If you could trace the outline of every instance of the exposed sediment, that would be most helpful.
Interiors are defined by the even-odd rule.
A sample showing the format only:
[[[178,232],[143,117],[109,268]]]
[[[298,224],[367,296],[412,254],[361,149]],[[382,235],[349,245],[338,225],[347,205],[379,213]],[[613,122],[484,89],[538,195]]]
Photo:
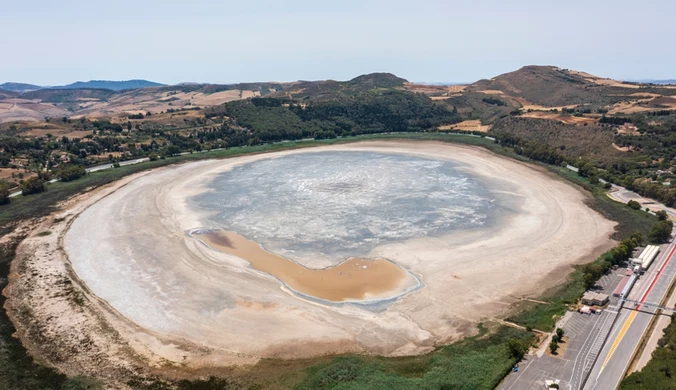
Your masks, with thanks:
[[[206,243],[211,248],[241,258],[250,262],[253,268],[275,277],[294,292],[311,299],[313,298],[330,303],[342,303],[346,302],[361,303],[392,299],[412,291],[421,286],[420,281],[413,275],[392,262],[382,258],[369,259],[357,258],[349,258],[335,266],[319,269],[307,268],[294,261],[269,252],[252,240],[248,240],[236,233],[210,229],[198,229],[190,232],[190,236],[195,237]]]

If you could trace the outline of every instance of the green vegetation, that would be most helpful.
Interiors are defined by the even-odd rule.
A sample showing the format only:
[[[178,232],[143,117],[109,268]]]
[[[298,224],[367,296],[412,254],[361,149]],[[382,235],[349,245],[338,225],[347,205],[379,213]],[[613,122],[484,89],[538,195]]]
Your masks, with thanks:
[[[672,314],[670,325],[664,331],[664,336],[658,341],[658,348],[652,353],[652,358],[642,370],[631,374],[622,381],[619,388],[623,390],[648,389],[676,389],[676,314]]]
[[[641,204],[634,200],[630,200],[627,202],[627,206],[632,209],[637,210],[641,210]]]
[[[552,340],[549,345],[549,349],[551,354],[555,355],[556,354],[559,347],[558,342],[557,340],[552,339]]]
[[[57,177],[63,182],[67,182],[75,180],[85,176],[87,172],[85,168],[79,165],[68,165],[63,167],[57,171]]]
[[[344,390],[359,389],[493,389],[519,360],[525,349],[534,339],[532,333],[506,327],[500,327],[495,331],[468,338],[456,343],[442,347],[427,355],[417,357],[385,358],[349,356],[335,358],[328,363],[316,365],[308,368],[304,380],[297,388],[301,390],[338,389]]]
[[[505,102],[501,100],[496,98],[488,97],[489,98],[484,98],[481,100],[485,103],[493,105],[502,106],[506,106],[506,104]]]
[[[20,186],[22,195],[28,195],[41,193],[46,191],[47,189],[46,185],[44,180],[39,177],[33,177],[24,181]]]
[[[6,204],[10,202],[10,188],[9,184],[3,181],[0,181],[0,205],[2,205]]]
[[[670,220],[659,220],[655,225],[651,231],[650,236],[651,242],[658,244],[668,242],[672,232],[673,224]]]

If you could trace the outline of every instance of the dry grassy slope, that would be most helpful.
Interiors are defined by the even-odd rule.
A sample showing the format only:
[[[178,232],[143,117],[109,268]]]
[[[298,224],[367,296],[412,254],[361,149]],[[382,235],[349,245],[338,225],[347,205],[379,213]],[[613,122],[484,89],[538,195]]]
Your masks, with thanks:
[[[549,145],[567,155],[574,156],[584,156],[596,161],[611,162],[627,155],[613,147],[613,140],[615,131],[613,127],[596,124],[579,125],[573,124],[565,124],[554,120],[514,117],[507,117],[496,121],[491,130],[498,134],[509,134],[525,140],[530,140]]]
[[[296,99],[324,100],[334,98],[337,96],[347,96],[362,92],[379,89],[402,89],[408,81],[398,77],[390,73],[374,73],[370,74],[362,75],[348,81],[337,81],[333,80],[315,81],[300,81],[281,85],[279,90],[271,96],[281,97],[284,96]]]
[[[192,107],[209,107],[219,105],[229,101],[259,96],[290,96],[300,99],[307,98],[317,100],[332,98],[338,95],[349,95],[375,89],[402,88],[406,80],[387,73],[376,73],[360,76],[354,79],[342,82],[330,80],[324,81],[302,81],[291,83],[247,83],[227,85],[204,84],[153,87],[115,91],[104,89],[44,89],[20,94],[8,91],[0,91],[0,123],[11,121],[43,121],[45,117],[75,117],[84,116],[93,117],[112,116],[144,112],[158,113],[162,111]]]
[[[596,107],[608,106],[623,101],[634,101],[640,98],[639,94],[651,93],[657,95],[675,95],[676,90],[652,85],[622,82],[592,75],[584,72],[562,69],[550,66],[526,66],[516,71],[500,75],[489,80],[480,80],[468,86],[466,91],[482,92],[492,94],[501,94],[519,101],[523,106],[536,105],[547,107],[555,107],[585,105]]]
[[[499,91],[508,96],[523,100],[528,103],[546,106],[559,106],[585,104],[594,102],[606,104],[602,86],[591,81],[580,75],[554,67],[546,66],[527,66],[515,71],[501,75],[489,80],[480,80],[468,86],[467,90],[475,92],[486,91]]]

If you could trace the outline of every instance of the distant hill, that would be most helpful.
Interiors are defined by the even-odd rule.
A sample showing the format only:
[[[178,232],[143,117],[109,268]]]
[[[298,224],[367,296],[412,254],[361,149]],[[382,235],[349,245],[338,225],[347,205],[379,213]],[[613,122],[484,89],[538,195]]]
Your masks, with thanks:
[[[0,89],[7,91],[18,92],[20,93],[42,89],[43,87],[31,84],[21,83],[9,82],[5,82],[7,83],[0,84]]]
[[[595,90],[596,84],[582,74],[565,70],[551,66],[525,66],[518,70],[500,75],[488,80],[480,80],[468,86],[467,90],[473,92],[490,91],[500,91],[504,94],[518,99],[522,99],[529,103],[548,106],[576,105],[599,100],[601,94]]]
[[[318,81],[299,81],[282,85],[273,96],[286,96],[298,99],[305,99],[320,100],[331,99],[340,96],[348,96],[376,89],[402,89],[407,80],[398,77],[390,73],[372,73],[359,76],[347,81],[324,80]]]
[[[404,83],[408,82],[407,80],[396,76],[390,73],[370,73],[372,74],[367,74],[356,77],[351,80],[347,82],[347,84],[354,85],[360,85],[371,86],[381,88],[388,88],[401,87]]]
[[[16,97],[20,95],[20,93],[13,91],[6,90],[2,89],[0,89],[0,100],[5,99],[12,98]]]
[[[52,87],[52,89],[105,89],[117,91],[128,89],[134,89],[164,86],[164,84],[143,80],[111,81],[105,80],[92,80],[85,82],[79,81],[68,85],[57,87]]]
[[[654,79],[646,79],[642,80],[636,80],[637,82],[644,83],[654,84],[663,85],[671,85],[676,84],[676,79],[668,79],[664,80]]]

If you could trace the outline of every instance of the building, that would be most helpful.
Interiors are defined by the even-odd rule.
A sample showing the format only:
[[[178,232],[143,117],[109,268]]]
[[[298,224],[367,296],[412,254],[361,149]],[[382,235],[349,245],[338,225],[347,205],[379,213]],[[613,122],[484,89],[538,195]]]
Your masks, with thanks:
[[[590,306],[602,306],[609,302],[609,296],[605,294],[602,294],[588,291],[583,295],[582,300],[582,304]]]
[[[603,306],[609,302],[609,297],[607,294],[603,294],[599,293],[594,297],[593,304],[593,305],[598,306]]]

